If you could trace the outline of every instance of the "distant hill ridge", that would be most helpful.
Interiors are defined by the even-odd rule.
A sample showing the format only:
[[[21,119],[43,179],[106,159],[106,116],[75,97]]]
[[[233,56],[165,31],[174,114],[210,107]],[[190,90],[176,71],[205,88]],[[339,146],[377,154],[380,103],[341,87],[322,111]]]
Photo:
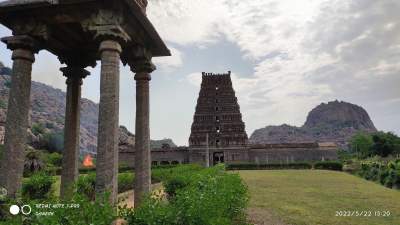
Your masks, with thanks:
[[[39,82],[32,81],[31,92],[31,119],[30,123],[31,127],[36,124],[40,124],[44,127],[46,131],[54,133],[63,133],[66,98],[66,93],[60,90]],[[97,145],[98,108],[99,105],[90,100],[82,98],[81,103],[81,107],[80,148],[81,152],[87,152],[96,153]],[[0,143],[4,142],[4,128],[5,124],[10,81],[11,81],[11,69],[7,67],[0,61]],[[130,148],[135,142],[134,135],[128,131],[125,127],[121,126],[120,129],[120,149],[125,149]],[[165,139],[161,140],[151,140],[151,148],[158,148],[164,143],[168,144],[172,147],[176,146],[171,139]],[[30,132],[29,137],[29,144],[35,147],[40,145],[41,135],[36,135]]]
[[[260,143],[264,144],[269,143],[289,143],[312,142],[334,142],[342,146],[346,144],[351,136],[360,131],[367,132],[375,132],[377,131],[366,110],[357,105],[346,102],[336,100],[328,103],[322,103],[310,111],[307,117],[305,124],[301,127],[292,126],[285,124],[278,126],[268,126],[254,131],[250,138],[250,143]]]

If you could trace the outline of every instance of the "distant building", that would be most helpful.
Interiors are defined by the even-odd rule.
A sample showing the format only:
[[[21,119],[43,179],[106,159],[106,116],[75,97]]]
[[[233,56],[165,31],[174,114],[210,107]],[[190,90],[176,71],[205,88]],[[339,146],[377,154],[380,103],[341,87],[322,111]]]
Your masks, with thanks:
[[[266,144],[262,145],[249,143],[237,98],[234,91],[231,79],[231,72],[220,74],[208,73],[202,72],[202,82],[191,129],[191,133],[189,139],[189,147],[172,147],[165,145],[158,149],[152,149],[152,165],[187,163],[197,163],[204,164],[209,156],[210,165],[226,162],[282,163],[286,163],[298,161],[312,161],[337,159],[337,146],[333,143],[294,143]],[[125,152],[120,152],[120,161],[132,166],[134,161],[134,152]],[[209,155],[207,156],[207,147]]]

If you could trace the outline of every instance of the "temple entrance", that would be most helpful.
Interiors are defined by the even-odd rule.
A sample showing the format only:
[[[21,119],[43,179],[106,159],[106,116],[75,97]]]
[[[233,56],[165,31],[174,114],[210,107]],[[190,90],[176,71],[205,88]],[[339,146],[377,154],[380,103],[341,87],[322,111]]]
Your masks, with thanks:
[[[224,163],[224,153],[222,152],[217,152],[213,153],[213,165],[215,165],[219,163]]]

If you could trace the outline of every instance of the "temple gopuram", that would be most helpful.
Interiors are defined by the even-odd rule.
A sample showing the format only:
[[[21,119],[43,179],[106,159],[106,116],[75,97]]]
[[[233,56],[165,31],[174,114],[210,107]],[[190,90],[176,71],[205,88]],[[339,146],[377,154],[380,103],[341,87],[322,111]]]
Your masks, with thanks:
[[[161,148],[151,150],[151,155],[152,165],[162,165],[188,163],[198,163],[204,165],[214,165],[220,163],[246,162],[251,163],[287,163],[299,161],[308,161],[331,160],[337,159],[337,152],[338,148],[335,143],[291,143],[269,144],[250,144],[249,142],[237,97],[236,98],[231,78],[231,70],[226,73],[202,73],[202,80],[190,134],[188,147],[174,147],[164,146]],[[132,166],[135,159],[135,155],[134,151],[120,151],[120,162]]]

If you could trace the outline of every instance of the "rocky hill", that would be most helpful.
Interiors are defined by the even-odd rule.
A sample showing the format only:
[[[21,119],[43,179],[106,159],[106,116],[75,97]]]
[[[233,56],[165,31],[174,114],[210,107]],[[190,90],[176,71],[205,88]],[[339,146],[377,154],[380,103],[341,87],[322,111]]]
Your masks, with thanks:
[[[284,124],[280,126],[268,126],[254,131],[250,138],[250,143],[288,143],[311,142],[334,142],[341,146],[345,145],[351,136],[360,131],[369,132],[375,132],[377,131],[367,112],[361,107],[350,103],[339,101],[334,101],[326,103],[322,103],[309,112],[305,124],[301,127],[297,127]]]
[[[33,81],[31,89],[31,116],[29,138],[29,143],[32,147],[37,148],[43,147],[43,142],[48,139],[50,134],[57,138],[51,143],[62,149],[62,136],[64,126],[65,104],[66,93],[45,84]],[[97,143],[98,106],[99,105],[89,100],[83,98],[81,102],[81,120],[80,135],[81,133],[80,148],[81,152],[85,152],[96,153]],[[11,82],[11,69],[4,66],[0,61],[0,143],[4,142],[4,129],[6,118],[8,95]],[[134,135],[121,125],[120,130],[120,150],[131,148],[135,141]],[[172,147],[176,146],[171,139],[163,140],[151,140],[151,148],[157,148],[164,143],[168,144]],[[60,140],[56,139],[61,136]]]

